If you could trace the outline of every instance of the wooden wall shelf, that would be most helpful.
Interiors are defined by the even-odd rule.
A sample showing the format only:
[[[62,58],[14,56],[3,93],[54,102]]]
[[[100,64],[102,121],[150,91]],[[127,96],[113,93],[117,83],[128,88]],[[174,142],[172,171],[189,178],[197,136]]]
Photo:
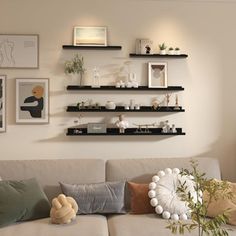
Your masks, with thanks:
[[[87,133],[87,129],[85,128],[78,128],[80,129],[74,128],[68,128],[67,134],[65,135],[70,136],[169,136],[186,135],[184,134],[186,133],[182,132],[182,128],[176,128],[177,132],[175,133],[162,133],[161,130],[163,129],[159,128],[149,128],[150,133],[144,133],[146,132],[140,133],[136,133],[137,129],[138,128],[129,128],[125,130],[125,133],[120,134],[118,128],[109,128],[107,129],[107,133]],[[78,130],[82,131],[82,133],[78,134],[75,132]]]
[[[116,109],[112,110],[110,109],[106,109],[106,107],[104,106],[99,107],[101,108],[91,108],[87,107],[82,109],[83,108],[79,108],[76,106],[68,106],[67,108],[67,112],[136,112],[134,113],[141,112],[149,112],[153,113],[162,112],[185,112],[185,110],[181,107],[179,107],[179,110],[176,110],[174,106],[164,107],[165,106],[160,107],[156,110],[155,110],[150,106],[141,106],[139,110],[127,110],[122,106],[117,106]]]
[[[91,90],[102,91],[106,90],[115,91],[182,91],[185,89],[181,86],[169,86],[165,88],[150,88],[147,86],[140,86],[137,88],[117,88],[114,86],[102,86],[98,88],[94,88],[90,86],[86,86],[72,85],[68,85],[67,88],[67,90],[72,90],[70,91],[81,90],[79,91],[87,90]]]
[[[122,46],[81,46],[67,45],[63,45],[62,48],[65,49],[80,50],[121,50],[122,48]]]
[[[186,58],[189,56],[186,54],[174,55],[164,54],[166,55],[158,54],[138,54],[133,53],[129,54],[130,57],[141,58],[173,58],[177,59]]]

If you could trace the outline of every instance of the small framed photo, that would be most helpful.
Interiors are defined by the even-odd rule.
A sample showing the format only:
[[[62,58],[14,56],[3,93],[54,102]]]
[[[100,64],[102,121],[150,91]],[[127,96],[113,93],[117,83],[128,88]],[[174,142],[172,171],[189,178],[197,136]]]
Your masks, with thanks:
[[[78,27],[74,27],[74,46],[107,46],[107,28],[105,27],[84,27],[76,26]]]
[[[39,68],[39,35],[31,35],[9,34],[0,34],[0,68],[15,69],[21,68],[26,69],[35,69]]]
[[[34,124],[38,124],[49,123],[49,79],[44,79],[46,78],[40,79],[33,78],[31,79],[16,79],[16,123]]]
[[[0,132],[5,132],[6,130],[6,76],[4,75],[0,75]]]
[[[167,63],[165,62],[149,62],[148,65],[148,87],[151,88],[165,88],[168,86],[167,83]]]

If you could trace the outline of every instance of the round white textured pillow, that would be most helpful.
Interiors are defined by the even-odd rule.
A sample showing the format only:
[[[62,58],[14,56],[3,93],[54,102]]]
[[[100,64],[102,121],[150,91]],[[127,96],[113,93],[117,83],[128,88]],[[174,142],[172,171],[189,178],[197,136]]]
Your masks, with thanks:
[[[149,185],[149,190],[148,195],[151,199],[150,204],[154,207],[157,214],[162,214],[163,219],[170,219],[178,221],[179,220],[188,220],[189,209],[186,202],[182,201],[180,197],[178,196],[177,189],[180,183],[185,183],[186,189],[186,193],[190,192],[191,195],[195,200],[197,195],[194,187],[195,185],[193,179],[189,176],[184,175],[180,175],[180,171],[177,167],[173,169],[167,168],[163,171],[163,170],[159,171],[156,175],[152,177],[152,181]]]

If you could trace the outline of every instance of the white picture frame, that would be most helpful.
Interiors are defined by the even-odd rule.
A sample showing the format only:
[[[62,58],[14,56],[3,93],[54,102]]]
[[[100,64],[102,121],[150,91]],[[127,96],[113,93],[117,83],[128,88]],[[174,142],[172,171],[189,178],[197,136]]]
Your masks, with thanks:
[[[167,71],[167,63],[165,62],[149,62],[148,65],[148,87],[151,88],[164,88],[168,87],[168,81],[167,76],[168,78]]]
[[[0,132],[6,132],[6,76],[4,75],[0,75]]]
[[[16,79],[16,123],[33,124],[42,124],[49,123],[49,78],[27,78],[25,79]]]
[[[9,69],[38,69],[39,67],[39,35],[35,34],[26,34],[28,35],[20,34],[0,34],[0,68]]]
[[[74,34],[73,45],[76,46],[107,46],[107,28],[105,27],[100,27],[82,26],[78,26],[74,27]]]

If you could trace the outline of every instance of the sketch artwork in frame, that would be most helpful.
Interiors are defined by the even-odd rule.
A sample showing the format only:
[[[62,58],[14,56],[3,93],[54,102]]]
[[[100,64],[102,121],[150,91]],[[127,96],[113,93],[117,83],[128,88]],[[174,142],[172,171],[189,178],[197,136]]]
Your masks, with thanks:
[[[31,79],[16,79],[16,123],[34,124],[38,124],[49,123],[49,79],[44,78],[40,79],[33,78]]]
[[[107,46],[107,28],[105,27],[86,27],[76,26],[78,27],[74,27],[74,46]]]
[[[151,88],[165,88],[168,86],[167,83],[167,63],[165,62],[149,62],[148,65],[148,87]]]
[[[0,132],[5,132],[6,130],[6,76],[4,75],[0,75]]]
[[[4,34],[0,34],[0,68],[12,68],[16,69],[20,68],[25,69],[35,69],[39,68],[39,35],[30,35]]]

